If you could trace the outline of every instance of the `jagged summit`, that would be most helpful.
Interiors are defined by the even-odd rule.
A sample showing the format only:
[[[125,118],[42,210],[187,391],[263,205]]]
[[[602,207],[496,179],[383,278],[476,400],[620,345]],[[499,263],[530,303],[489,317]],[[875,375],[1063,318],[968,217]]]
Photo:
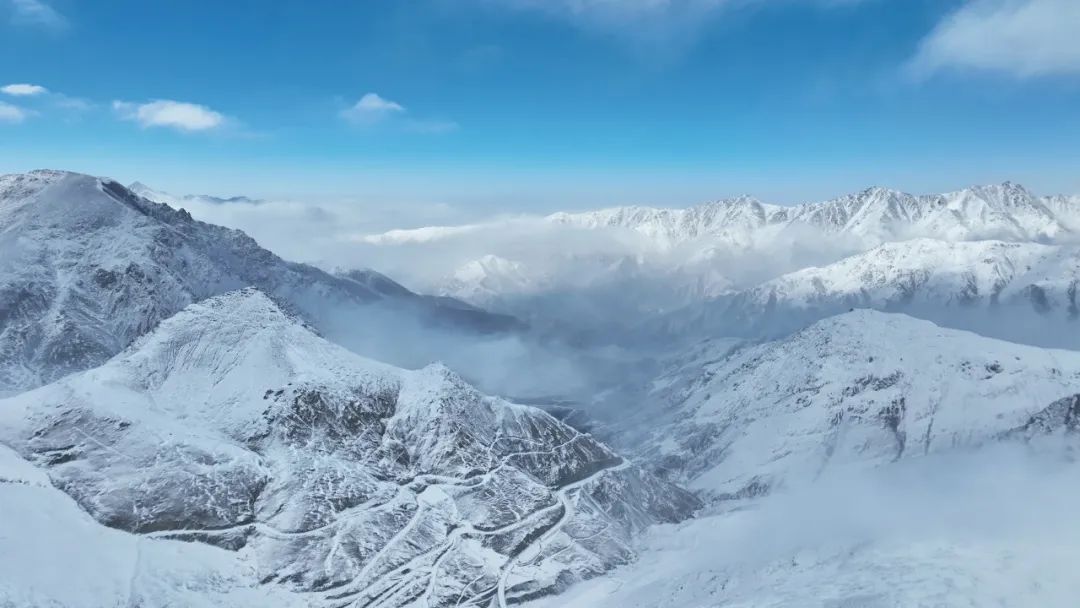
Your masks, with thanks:
[[[557,213],[547,217],[551,222],[586,228],[609,227],[629,228],[672,243],[708,236],[722,237],[736,230],[753,231],[769,226],[800,224],[831,232],[847,233],[884,240],[893,240],[912,234],[941,238],[960,239],[1010,236],[1019,240],[1056,237],[1071,231],[1080,219],[1080,204],[1071,210],[1062,205],[1047,205],[1048,200],[1064,197],[1037,197],[1019,184],[1005,182],[999,185],[974,186],[959,191],[936,195],[914,195],[884,187],[872,187],[828,201],[789,206],[769,205],[749,196],[731,198],[682,209],[639,207],[619,207],[580,213]]]
[[[1018,183],[1006,182],[999,185],[976,186],[953,192],[935,195],[914,195],[884,187],[873,187],[828,201],[789,206],[768,205],[749,197],[737,197],[683,209],[626,207],[579,213],[559,213],[548,216],[551,222],[585,228],[617,227],[635,230],[669,245],[703,237],[714,238],[737,245],[752,242],[755,234],[770,228],[802,226],[813,228],[828,234],[845,234],[867,239],[872,244],[920,236],[950,240],[973,240],[992,238],[1023,241],[1053,239],[1080,230],[1080,201],[1066,197],[1037,197]]]

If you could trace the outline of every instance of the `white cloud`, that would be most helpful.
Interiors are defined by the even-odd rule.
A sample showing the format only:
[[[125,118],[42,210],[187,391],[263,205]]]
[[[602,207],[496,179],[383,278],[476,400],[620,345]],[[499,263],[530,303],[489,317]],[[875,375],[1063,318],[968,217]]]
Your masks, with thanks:
[[[341,111],[342,118],[355,125],[367,127],[387,123],[399,129],[414,133],[434,135],[449,133],[459,129],[460,125],[454,121],[442,120],[418,119],[407,116],[409,111],[401,104],[384,98],[372,91],[364,95],[353,105]]]
[[[14,83],[0,87],[0,92],[13,96],[34,96],[46,93],[48,92],[46,88],[39,85],[20,83]]]
[[[342,117],[355,124],[370,125],[381,122],[396,114],[402,114],[406,112],[405,108],[397,102],[388,100],[375,93],[366,93],[354,105],[341,112]]]
[[[944,68],[965,68],[1003,72],[1018,76],[1036,76],[1054,74],[1080,73],[1080,0],[971,0],[966,4],[945,18],[922,42],[919,50],[910,67],[916,75],[924,76]]]
[[[67,19],[48,4],[40,0],[9,0],[12,8],[12,20],[17,24],[31,25],[53,29],[63,29],[67,27],[68,23]]]
[[[223,126],[226,122],[225,116],[203,105],[167,100],[156,100],[151,102],[142,104],[120,101],[113,101],[113,110],[123,119],[135,122],[144,128],[155,127],[165,127],[187,132],[211,130]]]
[[[14,105],[3,102],[0,102],[0,123],[22,123],[30,114],[28,111]]]

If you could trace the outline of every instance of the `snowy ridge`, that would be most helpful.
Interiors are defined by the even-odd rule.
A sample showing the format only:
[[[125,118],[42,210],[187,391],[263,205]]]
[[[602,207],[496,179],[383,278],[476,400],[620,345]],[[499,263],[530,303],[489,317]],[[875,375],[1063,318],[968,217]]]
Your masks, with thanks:
[[[904,312],[962,326],[966,323],[980,332],[1022,341],[1024,331],[1033,332],[1032,325],[1070,335],[1080,318],[1080,248],[1075,246],[993,241],[953,242],[925,239],[889,243],[822,267],[810,267],[780,276],[752,288],[719,296],[698,306],[668,315],[666,331],[682,333],[694,328],[721,335],[782,335],[806,324],[855,307]]]
[[[904,315],[858,310],[825,319],[785,339],[733,349],[731,343],[719,343],[713,351],[695,352],[689,360],[701,362],[696,366],[680,360],[654,384],[654,403],[669,405],[654,414],[670,421],[657,431],[650,452],[660,468],[673,471],[695,487],[728,497],[750,497],[775,487],[812,480],[827,467],[872,466],[988,442],[1024,425],[1035,415],[1060,400],[1080,392],[1080,353],[1024,346],[945,328]]]
[[[186,212],[141,198],[115,182],[72,173],[45,171],[0,177],[0,279],[0,395],[40,385],[65,374],[99,364],[164,319],[191,303],[234,289],[255,286],[294,308],[319,325],[330,316],[364,316],[373,305],[405,325],[441,327],[470,334],[516,330],[521,324],[505,315],[494,315],[452,300],[419,296],[402,287],[390,290],[386,277],[376,285],[331,275],[313,267],[283,261],[241,232],[194,221]]]
[[[543,218],[551,224],[591,230],[606,228],[629,229],[646,236],[662,247],[670,247],[704,238],[731,245],[747,245],[761,239],[761,235],[775,235],[794,228],[809,227],[827,234],[846,234],[866,239],[871,244],[917,237],[951,240],[980,240],[991,239],[1025,241],[1053,240],[1075,233],[1080,227],[1080,196],[1036,196],[1018,184],[1006,182],[999,185],[977,186],[944,194],[914,195],[886,188],[875,187],[827,201],[788,206],[768,204],[749,196],[724,199],[688,208],[618,207],[582,212],[557,212]],[[397,230],[367,237],[366,242],[387,245],[438,240],[481,230],[484,224],[457,226],[432,226],[409,230]]]
[[[668,244],[680,243],[707,236],[734,244],[749,242],[753,233],[771,227],[810,226],[828,234],[851,234],[877,243],[919,236],[949,240],[978,240],[992,238],[1010,240],[1037,240],[1054,239],[1071,233],[1080,223],[1080,204],[1074,197],[1036,197],[1018,184],[1007,182],[1000,185],[974,187],[951,193],[918,196],[884,188],[871,188],[830,201],[785,207],[765,204],[750,197],[727,199],[686,209],[668,209],[629,207],[574,214],[561,212],[548,217],[549,221],[583,228],[614,227],[633,229]]]
[[[300,593],[313,605],[433,606],[510,601],[552,593],[633,558],[631,538],[650,524],[683,520],[698,506],[697,499],[625,462],[605,446],[536,409],[482,396],[442,365],[411,372],[370,361],[321,339],[259,292],[249,288],[190,305],[104,365],[0,402],[0,440],[49,473],[50,479],[102,524],[146,536],[197,541],[232,551],[233,560],[255,570],[263,586]]]

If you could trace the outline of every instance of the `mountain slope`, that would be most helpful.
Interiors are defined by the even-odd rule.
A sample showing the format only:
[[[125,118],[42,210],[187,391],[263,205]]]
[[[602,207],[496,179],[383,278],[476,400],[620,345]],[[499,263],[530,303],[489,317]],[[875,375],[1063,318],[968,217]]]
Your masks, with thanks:
[[[3,505],[3,515],[0,519],[0,536],[6,549],[18,548],[0,555],[0,605],[33,608],[120,606],[187,606],[203,608],[222,606],[242,606],[251,608],[305,606],[305,601],[282,590],[259,584],[254,567],[243,563],[235,554],[211,546],[168,540],[151,540],[101,526],[68,497],[51,485],[47,476],[7,448],[0,445],[0,501]]]
[[[981,606],[1070,608],[1080,592],[1080,583],[1072,572],[1080,554],[1080,527],[1061,514],[1073,512],[1080,504],[1074,485],[1080,480],[1080,466],[1061,454],[1032,454],[1031,446],[1000,446],[949,455],[933,455],[860,475],[825,476],[804,491],[774,495],[680,524],[655,528],[640,545],[641,559],[602,577],[577,585],[563,595],[527,604],[531,607],[587,606],[591,608],[665,608],[676,606],[760,608],[815,607],[893,608],[900,606]],[[1075,435],[1068,446],[1075,450]]]
[[[235,554],[219,548],[169,540],[152,540],[102,526],[81,510],[73,500],[52,486],[47,476],[6,447],[0,445],[0,504],[4,505],[0,523],[0,537],[7,549],[0,556],[0,605],[27,608],[55,608],[59,606],[186,606],[209,608],[226,605],[256,608],[302,606],[306,603],[280,589],[258,585],[255,568],[243,563]]]
[[[774,342],[733,348],[728,341],[679,361],[653,384],[653,437],[646,451],[660,469],[718,496],[748,497],[782,486],[812,479],[828,468],[865,467],[986,442],[1021,426],[1057,401],[1080,392],[1080,353],[1023,346],[941,327],[903,315],[861,310],[824,319],[789,337]]]
[[[403,288],[387,289],[388,278],[375,284],[333,276],[310,266],[285,262],[240,232],[194,221],[187,213],[139,197],[115,182],[67,172],[41,171],[0,177],[0,320],[0,395],[40,385],[65,374],[99,364],[161,321],[193,302],[234,289],[253,285],[289,304],[317,324],[355,325],[361,315],[377,313],[406,327],[431,326],[472,333],[497,332],[516,329],[520,324],[508,316],[488,314],[463,304],[414,294]]]
[[[403,606],[514,601],[559,590],[632,559],[631,537],[651,523],[684,519],[698,505],[695,498],[625,462],[605,446],[536,409],[482,396],[441,365],[411,372],[366,360],[318,337],[260,293],[250,289],[211,298],[172,316],[105,365],[0,402],[0,440],[48,472],[52,481],[102,524],[151,537],[198,541],[235,551],[238,559],[256,569],[263,584],[300,593],[316,605]]]
[[[669,361],[669,370],[651,383],[653,406],[627,425],[651,424],[651,438],[635,440],[657,469],[713,496],[700,518],[652,529],[639,546],[640,559],[605,576],[576,586],[562,596],[535,601],[536,608],[570,605],[628,608],[691,606],[785,607],[790,606],[885,608],[900,606],[1073,606],[1080,587],[1071,569],[1080,557],[1080,526],[1060,515],[1080,508],[1080,467],[1074,458],[1080,429],[1080,353],[1023,346],[944,328],[902,315],[862,310],[825,319],[785,339],[756,345],[721,339],[706,342]]]

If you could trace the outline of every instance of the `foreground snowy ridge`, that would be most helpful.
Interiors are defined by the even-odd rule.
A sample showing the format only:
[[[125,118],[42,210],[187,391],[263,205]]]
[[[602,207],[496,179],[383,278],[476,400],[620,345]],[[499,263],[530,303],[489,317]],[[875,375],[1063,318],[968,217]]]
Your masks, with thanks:
[[[632,466],[603,445],[536,409],[482,396],[441,365],[410,372],[363,359],[316,336],[255,289],[221,295],[186,308],[103,366],[0,402],[0,440],[49,473],[51,480],[101,523],[147,537],[195,541],[231,550],[235,563],[254,568],[264,586],[298,592],[317,605],[398,606],[446,606],[512,602],[557,591],[633,559],[632,537],[653,523],[683,520],[699,505],[695,497]]]

